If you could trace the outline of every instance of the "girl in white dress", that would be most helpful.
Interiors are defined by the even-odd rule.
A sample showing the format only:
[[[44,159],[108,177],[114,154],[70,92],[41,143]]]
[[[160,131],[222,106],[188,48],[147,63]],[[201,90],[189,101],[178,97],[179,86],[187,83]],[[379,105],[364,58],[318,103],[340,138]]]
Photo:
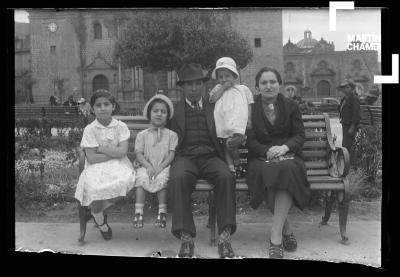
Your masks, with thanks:
[[[170,99],[166,95],[159,94],[152,97],[145,105],[143,114],[150,120],[152,126],[149,128],[138,133],[136,137],[135,148],[136,159],[141,166],[137,171],[136,181],[135,185],[136,189],[136,200],[133,224],[134,228],[143,228],[143,209],[146,192],[157,193],[159,205],[158,214],[156,225],[161,228],[166,228],[166,190],[169,174],[170,165],[174,158],[175,154],[175,149],[178,143],[178,135],[173,131],[165,128],[167,120],[171,119],[174,113],[173,105]]]
[[[96,117],[94,121],[85,127],[80,147],[85,151],[85,167],[79,178],[75,194],[75,198],[80,201],[82,206],[88,206],[91,211],[91,216],[88,220],[93,217],[104,239],[109,240],[112,236],[112,231],[110,227],[107,223],[107,217],[105,210],[110,206],[114,204],[119,197],[126,196],[129,191],[134,187],[135,177],[135,172],[133,167],[127,156],[128,144],[130,133],[126,124],[113,118],[111,115],[118,111],[119,106],[109,91],[105,90],[97,90],[91,98],[90,103]]]
[[[239,161],[240,155],[237,147],[230,146],[230,142],[234,140],[238,140],[243,143],[245,140],[245,134],[246,128],[251,128],[251,106],[254,102],[252,93],[247,86],[236,84],[239,74],[237,70],[235,61],[229,57],[222,57],[216,63],[216,67],[212,73],[212,78],[217,79],[218,83],[209,93],[209,98],[211,103],[215,103],[214,114],[216,129],[216,135],[224,145],[226,161],[230,170],[235,173],[235,166],[239,165]]]

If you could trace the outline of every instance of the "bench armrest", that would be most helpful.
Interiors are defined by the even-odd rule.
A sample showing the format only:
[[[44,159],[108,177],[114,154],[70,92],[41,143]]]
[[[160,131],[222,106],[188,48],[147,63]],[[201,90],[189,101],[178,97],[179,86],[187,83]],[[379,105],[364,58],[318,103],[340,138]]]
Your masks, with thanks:
[[[348,150],[344,147],[336,146],[335,149],[331,149],[328,154],[328,166],[329,172],[332,177],[342,178],[346,177],[349,171],[350,165],[350,159]]]

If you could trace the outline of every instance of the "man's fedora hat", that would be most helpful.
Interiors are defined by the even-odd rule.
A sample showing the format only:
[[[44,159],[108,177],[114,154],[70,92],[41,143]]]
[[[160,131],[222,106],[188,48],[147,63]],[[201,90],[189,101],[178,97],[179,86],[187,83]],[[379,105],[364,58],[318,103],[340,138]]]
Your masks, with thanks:
[[[340,85],[336,87],[339,89],[346,87],[348,85],[350,86],[354,89],[356,86],[355,82],[351,79],[344,79]]]
[[[200,80],[206,81],[210,78],[205,75],[204,76],[203,70],[200,64],[191,63],[187,63],[182,66],[178,72],[178,78],[177,85],[180,86],[186,81],[189,81]]]

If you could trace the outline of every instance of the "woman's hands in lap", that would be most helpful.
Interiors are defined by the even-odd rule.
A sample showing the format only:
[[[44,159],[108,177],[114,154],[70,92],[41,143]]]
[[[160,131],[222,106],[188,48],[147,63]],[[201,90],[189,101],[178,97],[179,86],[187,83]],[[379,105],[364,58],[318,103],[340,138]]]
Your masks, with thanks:
[[[268,160],[284,155],[289,151],[289,147],[285,145],[280,145],[282,146],[273,146],[270,148],[269,149],[266,154]]]

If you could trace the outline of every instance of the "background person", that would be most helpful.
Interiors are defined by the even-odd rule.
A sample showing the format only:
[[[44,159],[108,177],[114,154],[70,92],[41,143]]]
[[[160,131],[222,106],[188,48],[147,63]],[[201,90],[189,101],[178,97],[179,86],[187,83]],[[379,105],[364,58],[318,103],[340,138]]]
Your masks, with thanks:
[[[337,88],[343,96],[341,99],[340,104],[338,108],[340,121],[342,125],[342,146],[346,148],[349,152],[350,156],[350,161],[352,161],[354,140],[359,127],[359,123],[361,119],[361,115],[360,102],[358,97],[355,91],[355,85],[353,80],[349,79],[345,79]]]
[[[73,95],[69,95],[71,96],[68,96],[68,98],[63,104],[63,106],[76,106],[77,104],[74,100],[74,99]]]

